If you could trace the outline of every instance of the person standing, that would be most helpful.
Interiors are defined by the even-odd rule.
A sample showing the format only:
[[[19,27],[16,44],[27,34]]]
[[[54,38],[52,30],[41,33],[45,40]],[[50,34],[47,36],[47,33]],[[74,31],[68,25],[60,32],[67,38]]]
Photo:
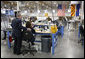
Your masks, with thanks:
[[[80,25],[80,31],[81,39],[77,42],[79,43],[83,41],[84,39],[84,29],[81,23]]]
[[[14,42],[14,46],[13,53],[19,55],[21,54],[21,50],[22,42],[22,30],[27,30],[27,28],[22,26],[22,20],[21,22],[22,18],[21,20],[22,17],[20,13],[17,13],[16,18],[12,20],[12,24],[11,24],[13,32],[12,30],[12,37],[13,37],[15,41]]]

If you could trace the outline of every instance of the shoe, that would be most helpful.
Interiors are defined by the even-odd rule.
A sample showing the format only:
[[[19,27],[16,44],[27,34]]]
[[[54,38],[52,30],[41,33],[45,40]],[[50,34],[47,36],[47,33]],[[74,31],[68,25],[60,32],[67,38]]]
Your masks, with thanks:
[[[19,53],[15,53],[18,55],[22,54],[20,51]]]
[[[13,51],[13,54],[15,54],[17,53]]]
[[[7,40],[3,38],[2,40]]]
[[[78,43],[81,43],[81,41],[78,41]]]
[[[14,52],[13,52],[13,54],[18,54]]]
[[[34,41],[33,43],[32,41],[32,45],[35,45]]]
[[[14,53],[12,54],[16,54],[18,53]]]
[[[12,52],[17,55],[23,54],[21,52],[17,53],[18,52]]]

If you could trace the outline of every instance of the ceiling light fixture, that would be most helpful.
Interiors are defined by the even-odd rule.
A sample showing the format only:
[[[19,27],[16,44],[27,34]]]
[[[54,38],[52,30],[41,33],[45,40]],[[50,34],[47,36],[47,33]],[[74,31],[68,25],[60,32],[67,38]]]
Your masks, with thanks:
[[[38,1],[35,2],[38,3]]]
[[[53,3],[56,4],[56,2]]]
[[[48,10],[45,10],[45,14],[47,11]]]
[[[6,4],[5,7],[7,7]]]
[[[55,13],[55,10],[53,10],[53,13]]]
[[[27,10],[23,11],[26,13],[27,13]]]
[[[68,12],[71,12],[71,9],[68,9]]]
[[[40,10],[38,10],[38,13],[40,13]]]

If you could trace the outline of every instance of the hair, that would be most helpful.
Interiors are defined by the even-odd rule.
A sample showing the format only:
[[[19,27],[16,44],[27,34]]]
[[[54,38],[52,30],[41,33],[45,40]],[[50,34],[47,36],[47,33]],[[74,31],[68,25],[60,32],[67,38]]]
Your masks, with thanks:
[[[21,16],[20,11],[15,11],[15,17]],[[20,14],[20,15],[19,16],[19,14]]]
[[[52,21],[52,20],[49,16],[47,19],[48,21]]]
[[[15,17],[17,17],[17,12],[15,12]]]
[[[17,17],[21,16],[21,14],[19,13],[17,13]]]
[[[29,28],[31,28],[31,22],[27,21],[26,23],[26,27]]]

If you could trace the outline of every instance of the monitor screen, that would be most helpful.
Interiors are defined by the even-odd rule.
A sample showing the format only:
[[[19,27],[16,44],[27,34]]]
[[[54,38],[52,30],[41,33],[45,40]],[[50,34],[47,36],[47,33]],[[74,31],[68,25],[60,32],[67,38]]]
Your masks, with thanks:
[[[6,10],[6,15],[14,16],[15,14],[13,10]]]
[[[10,10],[10,15],[14,16],[15,14],[13,10]]]
[[[6,10],[6,15],[10,15],[9,10]]]

